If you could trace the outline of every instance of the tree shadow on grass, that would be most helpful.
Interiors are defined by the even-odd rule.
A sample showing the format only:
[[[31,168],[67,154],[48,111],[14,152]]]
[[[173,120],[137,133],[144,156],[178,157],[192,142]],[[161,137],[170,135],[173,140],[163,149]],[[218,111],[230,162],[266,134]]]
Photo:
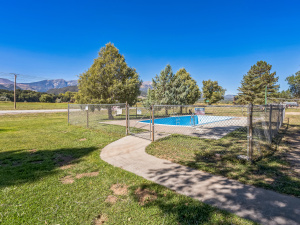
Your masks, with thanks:
[[[282,193],[300,197],[300,184],[299,175],[293,172],[290,165],[286,160],[286,152],[277,150],[280,144],[287,131],[285,127],[274,137],[272,145],[272,149],[267,141],[262,140],[260,144],[260,151],[255,149],[253,163],[241,159],[237,156],[247,154],[247,141],[246,132],[233,132],[221,139],[217,140],[211,140],[203,139],[199,140],[199,149],[194,151],[193,160],[187,160],[183,159],[175,161],[178,163],[190,167],[220,175],[246,183],[272,190]]]
[[[97,147],[91,147],[87,148],[65,148],[53,150],[46,150],[36,151],[35,149],[29,150],[19,150],[3,152],[0,152],[0,188],[8,186],[21,184],[30,182],[34,182],[39,180],[44,177],[52,175],[58,173],[57,168],[67,165],[79,163],[82,157],[89,154],[97,149]]]
[[[130,194],[136,202],[138,202],[142,207],[149,208],[158,207],[162,211],[161,216],[169,216],[174,219],[177,223],[175,224],[230,224],[234,223],[233,215],[226,211],[215,208],[197,200],[194,200],[185,196],[177,194],[172,191],[166,191],[166,189],[161,186],[157,184],[144,184],[130,187]],[[146,192],[155,194],[156,198],[151,198],[151,194],[145,202],[141,205],[141,200],[135,193],[138,189]]]

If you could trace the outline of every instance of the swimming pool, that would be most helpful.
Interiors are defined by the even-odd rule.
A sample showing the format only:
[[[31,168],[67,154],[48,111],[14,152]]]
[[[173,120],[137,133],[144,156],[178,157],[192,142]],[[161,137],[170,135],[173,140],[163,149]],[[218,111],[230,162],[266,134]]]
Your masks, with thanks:
[[[235,117],[223,116],[215,116],[197,115],[190,115],[186,116],[175,116],[162,118],[154,119],[154,123],[157,124],[173,126],[192,126],[201,125],[205,124],[218,122],[232,119]],[[139,122],[146,123],[150,123],[153,121],[151,120],[144,120]]]

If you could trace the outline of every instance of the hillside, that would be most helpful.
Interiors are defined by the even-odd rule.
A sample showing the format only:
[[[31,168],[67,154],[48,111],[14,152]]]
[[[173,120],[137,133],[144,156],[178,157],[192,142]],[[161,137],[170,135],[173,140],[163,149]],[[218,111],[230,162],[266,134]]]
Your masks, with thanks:
[[[69,86],[67,87],[59,88],[51,89],[46,92],[49,94],[54,94],[56,95],[67,92],[67,91],[74,92],[78,92],[78,87],[76,86]]]

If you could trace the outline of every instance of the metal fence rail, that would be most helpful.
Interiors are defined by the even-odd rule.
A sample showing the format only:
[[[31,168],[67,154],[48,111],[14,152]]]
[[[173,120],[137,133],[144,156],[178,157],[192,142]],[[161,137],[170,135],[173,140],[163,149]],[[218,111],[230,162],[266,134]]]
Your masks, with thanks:
[[[220,149],[220,152],[225,151],[229,147],[245,158],[252,160],[262,156],[278,132],[283,123],[285,112],[285,106],[280,104],[264,105],[229,105],[225,106],[213,105],[154,105],[148,108],[144,107],[131,107],[125,103],[119,104],[70,104],[68,107],[68,124],[77,125],[96,128],[106,126],[115,126],[115,129],[123,130],[125,133],[148,139],[154,141],[159,138],[174,134],[179,135],[185,135],[203,139],[217,144],[210,146]],[[223,140],[218,142],[212,140]],[[201,150],[201,145],[198,149]]]

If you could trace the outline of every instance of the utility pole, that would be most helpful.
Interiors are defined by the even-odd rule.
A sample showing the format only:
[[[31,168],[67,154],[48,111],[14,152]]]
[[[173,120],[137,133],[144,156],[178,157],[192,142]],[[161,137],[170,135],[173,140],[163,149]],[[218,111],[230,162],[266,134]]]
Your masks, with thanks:
[[[16,109],[16,82],[17,74],[14,74],[14,109]]]
[[[267,86],[269,85],[266,85],[265,88],[265,105],[267,105]]]

